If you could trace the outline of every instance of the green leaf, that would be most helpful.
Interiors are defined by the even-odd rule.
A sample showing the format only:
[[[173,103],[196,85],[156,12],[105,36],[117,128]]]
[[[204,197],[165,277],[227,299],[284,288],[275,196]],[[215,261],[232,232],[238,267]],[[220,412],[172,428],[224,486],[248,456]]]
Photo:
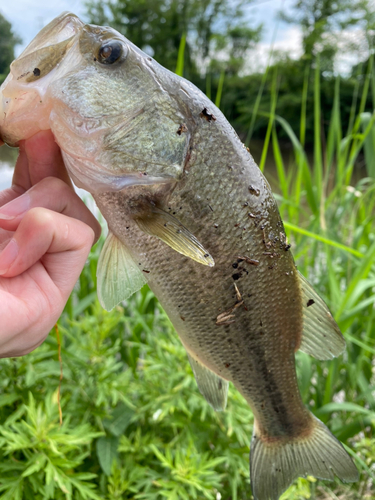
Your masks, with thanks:
[[[115,436],[120,437],[124,432],[130,423],[135,413],[134,411],[124,404],[120,404],[112,413],[112,419],[105,419],[103,422],[104,427],[112,434]]]
[[[317,417],[322,414],[330,413],[335,412],[344,412],[342,411],[353,412],[363,414],[371,417],[375,419],[375,412],[362,407],[360,405],[350,402],[336,403],[332,402],[325,405],[320,408],[316,412]]]
[[[117,451],[119,443],[119,438],[111,436],[109,437],[105,436],[98,439],[96,443],[96,450],[100,465],[105,474],[108,476],[111,474],[111,469],[113,461],[118,459],[118,455]]]

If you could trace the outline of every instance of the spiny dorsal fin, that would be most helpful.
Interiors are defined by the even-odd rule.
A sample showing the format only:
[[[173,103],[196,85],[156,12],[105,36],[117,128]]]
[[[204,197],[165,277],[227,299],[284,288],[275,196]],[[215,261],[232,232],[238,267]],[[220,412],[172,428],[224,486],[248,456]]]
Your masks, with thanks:
[[[182,225],[175,217],[164,211],[153,206],[151,212],[136,219],[136,221],[141,230],[153,236],[157,237],[173,249],[178,252],[202,264],[211,267],[215,266],[214,260],[210,254],[189,230]]]
[[[109,311],[119,303],[129,297],[148,282],[144,274],[135,263],[125,245],[111,232],[109,232],[99,258],[97,270],[97,287],[98,297],[102,307]]]
[[[300,350],[315,357],[320,360],[331,359],[340,355],[345,348],[345,341],[339,329],[326,304],[320,297],[304,277],[299,273],[302,294],[303,310],[303,329]]]
[[[229,383],[217,375],[191,356],[188,354],[189,361],[193,371],[199,390],[209,404],[217,411],[221,411],[225,409],[227,402],[228,387]]]

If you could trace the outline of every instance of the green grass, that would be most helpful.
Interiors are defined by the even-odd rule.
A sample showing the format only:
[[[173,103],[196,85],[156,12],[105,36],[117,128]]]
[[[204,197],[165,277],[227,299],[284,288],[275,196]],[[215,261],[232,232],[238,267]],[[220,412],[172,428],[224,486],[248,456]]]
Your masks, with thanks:
[[[0,403],[0,500],[57,499],[142,499],[147,500],[216,499],[219,492],[223,500],[249,500],[251,496],[248,455],[252,424],[251,410],[236,390],[230,389],[228,410],[216,414],[199,394],[185,353],[168,319],[147,286],[125,303],[108,313],[101,309],[96,298],[96,268],[101,242],[94,249],[59,322],[64,375],[61,388],[63,424],[60,428],[57,400],[60,370],[55,332],[34,352],[22,358],[1,360]],[[327,302],[347,341],[346,353],[333,361],[321,362],[302,353],[296,354],[300,389],[305,403],[342,441],[352,455],[361,473],[360,481],[353,485],[316,481],[312,478],[298,479],[281,499],[285,500],[316,499],[335,499],[356,500],[375,497],[375,440],[373,436],[375,419],[374,375],[375,333],[374,291],[375,287],[375,181],[373,177],[373,152],[374,116],[363,115],[364,103],[372,87],[372,61],[368,75],[358,86],[354,97],[348,130],[343,133],[339,109],[341,81],[337,78],[330,123],[322,125],[320,112],[319,65],[315,69],[313,88],[309,88],[309,72],[305,73],[299,137],[277,112],[278,75],[274,73],[268,127],[260,164],[267,177],[266,159],[271,150],[276,161],[278,203],[298,267]],[[306,102],[309,91],[314,94],[315,148],[311,163],[305,149]],[[282,126],[293,146],[293,161],[286,165],[280,150],[278,131]],[[369,169],[367,177],[354,182],[355,164],[362,150]],[[177,68],[183,74],[183,37]],[[223,72],[216,100],[219,105],[225,78]]]

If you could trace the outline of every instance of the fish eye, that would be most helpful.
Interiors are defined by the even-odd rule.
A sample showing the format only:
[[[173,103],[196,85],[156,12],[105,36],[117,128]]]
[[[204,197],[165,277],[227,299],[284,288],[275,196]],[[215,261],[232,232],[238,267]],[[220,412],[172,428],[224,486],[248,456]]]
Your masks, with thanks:
[[[118,41],[110,41],[102,46],[99,51],[98,56],[98,61],[103,64],[112,64],[118,60],[124,53],[124,48],[123,44]]]

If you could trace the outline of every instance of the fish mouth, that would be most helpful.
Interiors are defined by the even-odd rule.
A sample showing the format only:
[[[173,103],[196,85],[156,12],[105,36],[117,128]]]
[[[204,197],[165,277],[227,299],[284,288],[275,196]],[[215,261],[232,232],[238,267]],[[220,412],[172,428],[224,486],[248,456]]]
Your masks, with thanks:
[[[13,79],[21,84],[34,82],[42,78],[47,75],[60,64],[76,38],[82,31],[84,24],[77,16],[68,12],[64,12],[41,30],[38,34],[21,54],[11,65],[11,72]]]

